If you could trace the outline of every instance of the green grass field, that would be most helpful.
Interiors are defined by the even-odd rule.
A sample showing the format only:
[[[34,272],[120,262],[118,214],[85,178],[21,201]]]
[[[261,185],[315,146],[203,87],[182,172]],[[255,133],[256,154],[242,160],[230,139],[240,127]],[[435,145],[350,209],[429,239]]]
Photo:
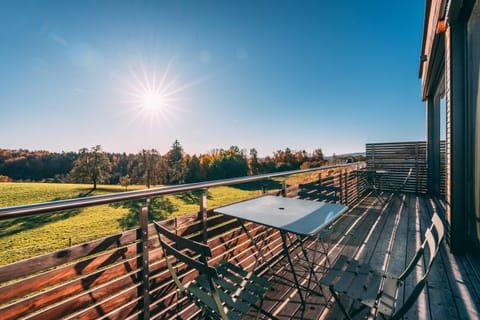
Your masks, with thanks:
[[[37,215],[30,217],[0,221],[0,265],[6,264],[23,259],[50,252],[76,244],[121,232],[126,228],[119,222],[126,217],[135,215],[125,205],[102,205],[93,207],[48,214]],[[96,191],[91,192],[91,185],[73,184],[26,183],[0,183],[0,207],[5,207],[51,201],[84,196],[88,196],[119,192],[125,190],[120,186],[100,185]],[[189,193],[166,196],[162,199],[162,204],[167,204],[168,210],[162,211],[164,217],[169,217],[197,212],[199,208],[198,194]],[[209,189],[208,207],[214,207],[248,198],[259,194],[259,190],[252,188],[223,187]],[[145,188],[144,186],[130,186],[128,190],[133,190]]]

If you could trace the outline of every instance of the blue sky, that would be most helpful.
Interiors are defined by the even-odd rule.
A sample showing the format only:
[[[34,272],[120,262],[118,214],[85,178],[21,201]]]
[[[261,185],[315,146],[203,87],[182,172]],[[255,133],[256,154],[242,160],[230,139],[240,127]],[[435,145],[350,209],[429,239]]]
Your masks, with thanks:
[[[416,0],[392,1],[88,1],[2,1],[0,8],[0,148],[60,151],[76,151],[80,148],[98,145],[111,152],[137,152],[143,148],[155,148],[164,154],[177,138],[188,154],[206,153],[214,148],[227,148],[233,144],[246,149],[255,147],[262,156],[271,155],[275,150],[287,148],[311,151],[321,147],[325,154],[363,151],[367,142],[425,140],[425,107],[421,100],[420,81],[417,76],[422,34],[424,2]],[[156,99],[150,108],[145,99],[152,96]]]

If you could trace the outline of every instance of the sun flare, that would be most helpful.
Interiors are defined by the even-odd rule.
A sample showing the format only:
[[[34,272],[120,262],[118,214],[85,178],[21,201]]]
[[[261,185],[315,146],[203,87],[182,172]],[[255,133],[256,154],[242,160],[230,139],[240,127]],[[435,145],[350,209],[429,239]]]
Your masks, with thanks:
[[[142,100],[143,100],[143,107],[149,110],[154,110],[158,108],[162,108],[163,106],[163,98],[160,94],[147,92],[144,96]]]
[[[138,64],[137,67],[131,69],[131,80],[127,83],[128,87],[125,92],[129,97],[127,103],[130,105],[132,113],[131,122],[135,122],[140,119],[143,123],[149,123],[151,133],[154,128],[160,128],[166,125],[171,126],[173,117],[182,118],[179,116],[182,109],[181,103],[185,98],[185,92],[190,88],[207,79],[204,78],[184,84],[179,81],[179,75],[171,75],[172,59],[161,72],[155,65]]]

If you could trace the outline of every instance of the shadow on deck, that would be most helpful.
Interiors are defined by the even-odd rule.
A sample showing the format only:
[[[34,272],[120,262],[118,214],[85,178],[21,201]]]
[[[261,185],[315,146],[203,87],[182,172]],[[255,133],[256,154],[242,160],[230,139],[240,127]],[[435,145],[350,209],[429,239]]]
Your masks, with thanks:
[[[436,211],[443,217],[444,208],[441,202],[427,197],[410,194],[403,194],[399,197],[394,197],[383,207],[375,197],[367,197],[334,224],[331,238],[324,240],[329,247],[328,257],[331,264],[341,254],[354,258],[394,274],[400,274],[423,240],[424,231],[429,225],[432,214]],[[438,257],[429,276],[427,286],[420,296],[418,300],[405,317],[411,319],[480,319],[480,263],[473,257],[460,257],[451,255],[447,246],[443,243]],[[312,294],[307,297],[307,306],[303,310],[288,266],[283,258],[281,261],[271,261],[271,269],[266,268],[263,275],[274,282],[274,287],[267,295],[264,307],[281,319],[332,319],[343,318],[341,312],[331,296],[327,288],[320,288],[314,280],[311,284],[311,288],[326,295]],[[308,273],[299,260],[296,264],[297,274],[301,276],[301,283],[308,285]],[[321,278],[326,256],[316,252],[317,278]],[[313,258],[314,241],[307,241],[306,246]],[[301,252],[298,247],[293,255],[300,260]]]

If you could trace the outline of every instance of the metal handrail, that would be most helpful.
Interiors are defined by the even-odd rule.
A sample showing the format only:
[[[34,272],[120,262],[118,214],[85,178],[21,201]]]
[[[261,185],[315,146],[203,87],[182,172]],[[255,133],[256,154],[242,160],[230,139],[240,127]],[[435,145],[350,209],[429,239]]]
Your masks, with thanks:
[[[0,208],[0,220],[4,220],[13,218],[24,217],[32,215],[73,209],[85,207],[112,203],[158,196],[209,188],[258,181],[278,177],[315,171],[333,168],[338,168],[352,166],[352,163],[348,164],[334,165],[297,170],[288,171],[235,178],[226,179],[170,186],[139,190],[103,195],[54,201],[49,202],[25,205]]]

